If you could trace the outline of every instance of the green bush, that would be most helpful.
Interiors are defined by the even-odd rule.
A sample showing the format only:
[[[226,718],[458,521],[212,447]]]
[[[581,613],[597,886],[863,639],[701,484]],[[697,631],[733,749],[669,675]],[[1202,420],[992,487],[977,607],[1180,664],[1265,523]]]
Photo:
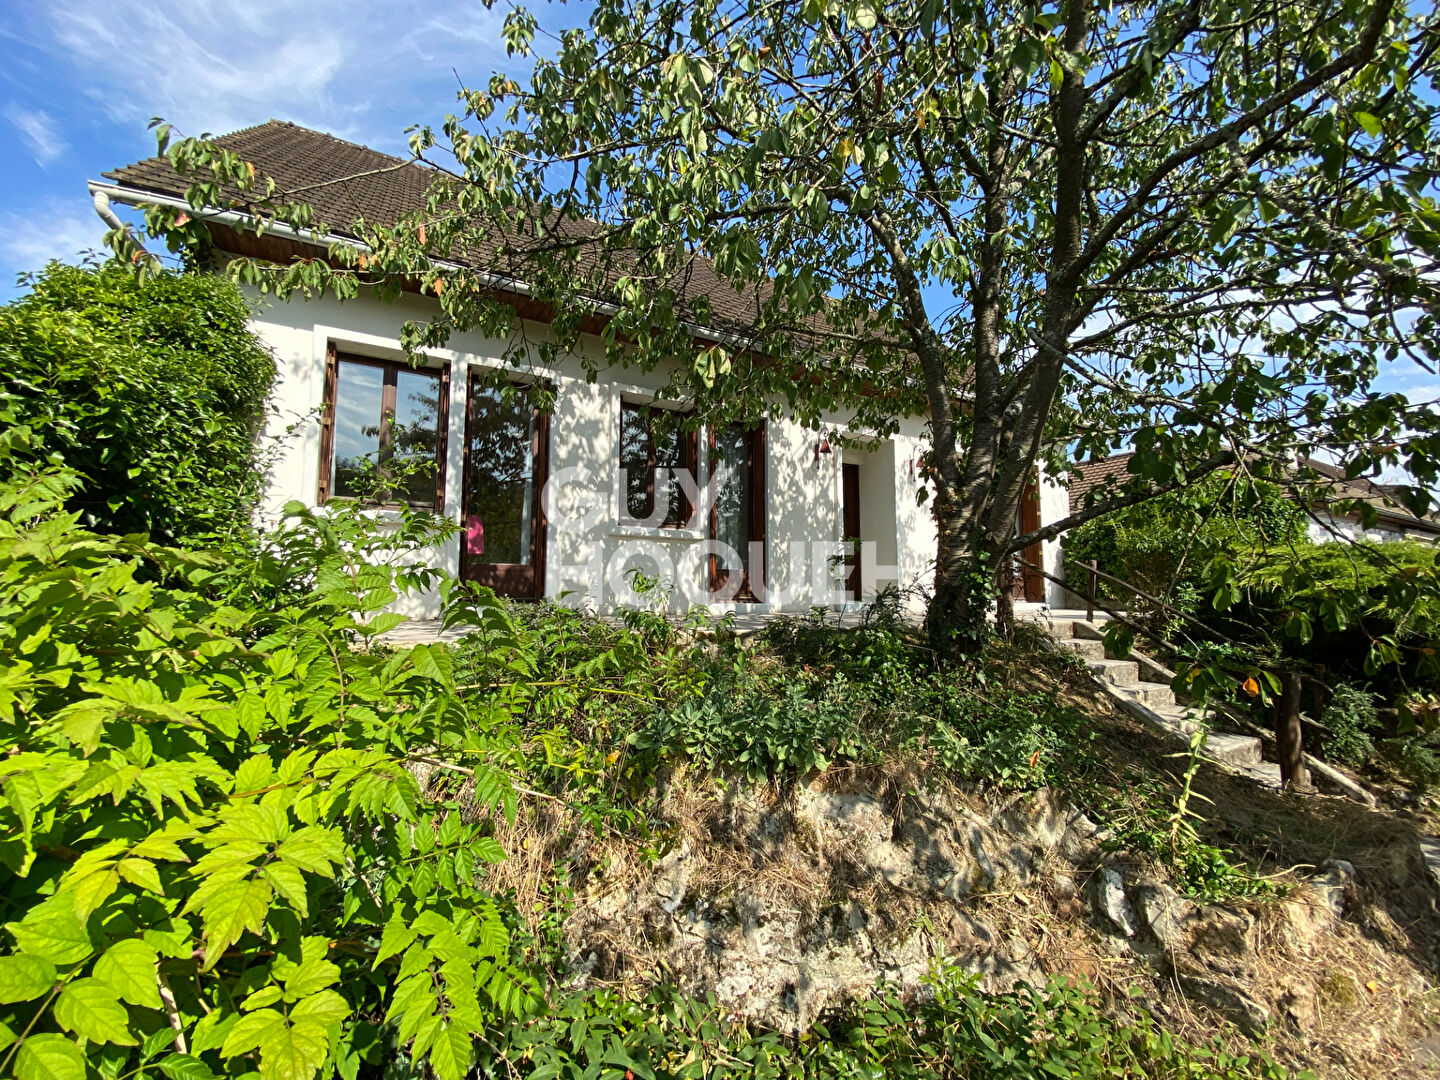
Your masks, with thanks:
[[[512,680],[506,694],[460,694],[443,646],[393,651],[364,646],[400,618],[383,612],[397,597],[395,570],[368,561],[385,542],[357,510],[317,518],[302,511],[266,558],[298,575],[287,604],[271,610],[225,603],[227,566],[212,556],[85,530],[68,504],[78,482],[71,473],[22,466],[38,450],[27,427],[11,424],[0,441],[0,465],[13,479],[0,487],[0,911],[6,938],[0,961],[0,1073],[28,1080],[101,1077],[248,1075],[287,1080],[381,1066],[405,1047],[446,1080],[459,1080],[471,1064],[473,1036],[488,1024],[529,1007],[536,984],[515,962],[505,920],[479,880],[483,864],[505,857],[490,831],[493,813],[514,814],[516,794],[499,768],[512,752],[512,717],[528,706],[524,681],[535,665],[494,597],[473,596],[464,609],[490,635],[485,681]],[[422,788],[411,769],[420,759],[475,787],[464,808],[440,784]]]
[[[1232,1054],[1217,1045],[1197,1049],[1177,1040],[1140,1009],[1130,1021],[1118,1021],[1103,1011],[1093,992],[1064,982],[996,994],[980,994],[972,978],[942,967],[913,1003],[890,991],[880,991],[854,1009],[817,1026],[798,1042],[730,1020],[713,1000],[687,1000],[664,988],[633,1002],[611,991],[567,997],[552,1014],[506,1027],[493,1038],[483,1057],[491,1075],[512,1075],[517,1062],[531,1080],[559,1077],[655,1080],[742,1080],[840,1080],[978,1078],[989,1080],[1037,1080],[1060,1077],[1095,1080],[1281,1080],[1288,1074],[1261,1052],[1253,1056]]]
[[[792,684],[777,698],[751,686],[743,689],[721,684],[702,697],[690,698],[673,707],[658,709],[627,740],[637,751],[658,756],[680,753],[710,769],[731,768],[759,778],[790,770],[801,775],[824,769],[836,759],[857,760],[862,756],[862,740],[856,708],[844,702],[843,678],[834,695],[816,698],[801,684]]]
[[[1374,695],[1357,687],[1343,684],[1335,688],[1320,717],[1325,729],[1322,749],[1328,759],[1355,766],[1364,765],[1376,751],[1371,735],[1378,730],[1379,724]]]
[[[1170,493],[1082,524],[1065,535],[1063,545],[1067,581],[1088,584],[1087,563],[1094,561],[1100,570],[1157,597],[1193,601],[1193,594],[1185,593],[1185,585],[1193,588],[1204,580],[1208,564],[1216,555],[1243,546],[1286,543],[1304,536],[1304,515],[1273,483],[1239,478],[1223,471],[1183,491]],[[1128,605],[1131,593],[1102,581],[1098,588],[1101,595]]]
[[[119,534],[149,532],[163,542],[191,545],[235,537],[247,527],[263,479],[257,466],[256,445],[275,371],[273,358],[248,329],[249,306],[237,287],[216,275],[161,273],[141,283],[122,266],[78,267],[53,263],[31,281],[31,292],[0,308],[0,396],[9,401],[17,420],[43,436],[44,445],[84,478],[66,501],[96,531]]]

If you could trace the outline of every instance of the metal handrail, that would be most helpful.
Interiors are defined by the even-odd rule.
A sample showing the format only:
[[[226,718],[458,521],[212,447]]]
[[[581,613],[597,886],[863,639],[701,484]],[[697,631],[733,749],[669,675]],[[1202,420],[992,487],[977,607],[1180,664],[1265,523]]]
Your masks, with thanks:
[[[1291,669],[1255,664],[1257,669],[1278,675],[1283,686],[1276,702],[1276,734],[1281,762],[1282,784],[1287,788],[1298,789],[1304,786],[1304,755],[1301,728],[1304,719],[1299,711],[1302,685],[1306,681],[1325,689],[1323,682]],[[1167,648],[1171,645],[1165,638],[1107,607],[1097,598],[1096,579],[1101,578],[1113,583],[1201,628],[1207,634],[1239,648],[1248,648],[1198,620],[1120,579],[1100,571],[1092,559],[1088,567],[1091,578],[1090,593],[1081,593],[1071,585],[1016,554],[1018,562],[1085,599],[1090,606],[1087,610],[1087,621],[1093,621],[1094,608],[1098,607],[1140,635]]]

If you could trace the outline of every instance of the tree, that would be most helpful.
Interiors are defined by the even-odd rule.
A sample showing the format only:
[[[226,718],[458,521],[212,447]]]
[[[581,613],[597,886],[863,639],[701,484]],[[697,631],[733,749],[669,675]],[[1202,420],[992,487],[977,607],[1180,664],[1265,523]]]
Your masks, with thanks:
[[[930,628],[937,647],[962,650],[980,638],[1000,564],[1011,552],[1110,510],[1183,486],[1229,462],[1262,472],[1299,452],[1338,452],[1353,472],[1402,462],[1418,480],[1404,497],[1423,510],[1440,448],[1436,410],[1372,388],[1381,361],[1435,364],[1437,214],[1433,198],[1437,21],[1389,0],[1154,0],[1138,3],[1068,0],[1031,6],[999,0],[753,0],[597,0],[587,32],[567,32],[524,87],[503,75],[461,95],[462,114],[411,135],[415,158],[436,164],[438,181],[427,207],[392,228],[353,226],[368,251],[338,245],[322,260],[277,269],[240,259],[234,274],[280,292],[418,281],[439,297],[443,316],[411,331],[412,345],[441,341],[455,327],[508,331],[516,319],[508,278],[555,311],[556,350],[601,323],[614,361],[651,366],[690,355],[674,386],[720,420],[780,407],[813,424],[827,408],[854,407],[857,422],[888,431],[905,410],[928,408],[940,538]],[[1062,471],[1069,455],[1103,454],[1129,440],[1136,450],[1130,485],[1045,528],[1016,536],[1016,507],[1038,459]],[[254,170],[197,139],[169,145],[173,162],[206,175],[191,197],[213,201],[223,182],[245,186]],[[314,223],[293,194],[269,189],[246,199],[283,220]],[[528,53],[539,24],[519,9],[505,23],[511,52]],[[174,212],[153,211],[151,228],[175,228]]]
[[[247,325],[251,307],[235,285],[209,275],[164,273],[139,281],[121,266],[80,267],[53,263],[30,281],[31,291],[0,309],[0,410],[40,434],[34,458],[56,457],[85,480],[70,489],[67,505],[99,532],[118,534],[148,532],[164,542],[211,545],[247,534],[264,479],[257,442],[275,372],[274,359]]]

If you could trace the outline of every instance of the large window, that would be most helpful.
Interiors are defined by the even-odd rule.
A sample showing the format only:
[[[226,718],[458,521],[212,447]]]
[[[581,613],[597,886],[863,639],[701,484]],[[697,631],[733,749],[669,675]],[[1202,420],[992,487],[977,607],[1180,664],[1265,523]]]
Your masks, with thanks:
[[[625,478],[620,519],[627,524],[645,524],[671,528],[682,528],[688,526],[693,510],[679,478],[682,473],[694,478],[696,471],[696,433],[681,430],[677,416],[660,418],[652,407],[624,402],[621,408],[619,464]]]
[[[382,505],[409,505],[438,511],[443,508],[445,438],[447,422],[448,381],[444,370],[412,368],[401,363],[332,354],[328,365],[325,424],[322,440],[320,502],[333,498],[370,498]]]
[[[765,429],[763,425],[750,429],[734,425],[711,429],[709,471],[718,482],[710,512],[710,536],[723,549],[711,554],[711,588],[725,596],[742,601],[763,601],[765,586],[764,560],[766,529],[765,468]]]

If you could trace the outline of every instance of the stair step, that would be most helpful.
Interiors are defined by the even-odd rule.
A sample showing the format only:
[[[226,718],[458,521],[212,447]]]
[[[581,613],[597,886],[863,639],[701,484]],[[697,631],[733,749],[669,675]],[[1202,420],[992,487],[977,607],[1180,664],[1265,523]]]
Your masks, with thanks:
[[[1029,620],[1047,631],[1052,638],[1062,641],[1068,641],[1074,637],[1074,620],[1068,619],[1056,619],[1036,617]]]
[[[1282,780],[1279,765],[1275,763],[1261,761],[1255,762],[1241,761],[1239,762],[1227,762],[1235,771],[1265,786],[1278,790],[1282,789]]]
[[[1103,642],[1089,639],[1072,638],[1064,640],[1064,644],[1077,654],[1087,659],[1094,660],[1100,660],[1105,658],[1105,652]]]
[[[1254,769],[1263,769],[1261,740],[1257,737],[1212,731],[1207,737],[1206,746],[1206,755],[1220,761],[1233,765],[1247,766],[1247,775]],[[1278,786],[1278,765],[1273,765]]]
[[[1153,709],[1176,705],[1174,694],[1167,684],[1142,680],[1131,685],[1116,686],[1118,690],[1133,699],[1140,701]]]
[[[1139,678],[1138,664],[1134,661],[1099,659],[1088,661],[1087,666],[1093,675],[1116,685],[1128,685],[1136,683]]]

